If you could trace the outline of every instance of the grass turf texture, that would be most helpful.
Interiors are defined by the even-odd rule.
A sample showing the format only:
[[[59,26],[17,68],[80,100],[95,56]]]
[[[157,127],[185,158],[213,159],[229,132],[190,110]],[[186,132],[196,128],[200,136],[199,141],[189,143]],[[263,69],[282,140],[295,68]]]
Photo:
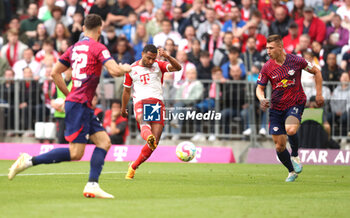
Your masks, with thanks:
[[[168,163],[145,163],[138,169],[134,180],[130,181],[124,179],[128,163],[106,162],[100,180],[100,186],[106,191],[114,195],[117,199],[87,199],[83,197],[82,192],[88,178],[89,162],[63,163],[59,164],[43,165],[28,169],[21,174],[63,173],[59,175],[44,175],[18,176],[12,181],[8,181],[6,174],[13,161],[0,161],[0,217],[302,217],[349,217],[350,211],[350,166],[316,166],[306,165],[303,172],[294,184],[284,182],[287,172],[282,165],[221,164],[190,164]],[[82,173],[80,174],[62,174],[64,173]]]

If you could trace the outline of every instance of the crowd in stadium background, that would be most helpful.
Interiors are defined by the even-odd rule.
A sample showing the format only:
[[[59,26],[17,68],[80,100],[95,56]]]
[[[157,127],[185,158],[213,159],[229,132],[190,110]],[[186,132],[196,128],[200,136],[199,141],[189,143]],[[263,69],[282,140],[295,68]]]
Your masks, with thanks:
[[[324,99],[348,99],[349,103],[336,101],[331,104],[328,122],[333,123],[331,117],[338,117],[338,122],[348,123],[348,112],[350,108],[350,87],[348,86],[350,69],[350,0],[335,1],[331,0],[295,0],[291,1],[267,0],[152,0],[43,0],[34,1],[20,0],[5,0],[0,3],[0,77],[20,79],[27,78],[35,79],[34,83],[42,87],[43,104],[49,104],[51,93],[56,90],[47,80],[53,65],[68,47],[78,41],[82,34],[83,17],[90,13],[100,14],[104,21],[101,42],[106,45],[116,62],[131,64],[140,58],[143,47],[149,43],[163,47],[182,64],[182,71],[164,80],[171,80],[174,89],[185,90],[180,88],[186,79],[186,71],[196,71],[198,80],[236,81],[247,81],[256,82],[260,69],[268,58],[265,48],[267,35],[278,34],[283,37],[285,51],[302,56],[322,70],[323,81],[344,82],[337,87],[323,87]],[[315,95],[314,78],[310,75],[303,73],[302,81],[306,95],[310,98]],[[197,99],[208,98],[215,94],[212,86],[205,89]],[[245,116],[248,106],[237,99],[241,116]],[[252,132],[247,122],[243,134],[248,135]],[[266,127],[261,126],[259,132],[266,135]],[[177,94],[168,98],[179,96],[188,96],[188,93]],[[6,83],[0,85],[2,90],[6,89]],[[227,112],[232,118],[233,110]],[[110,77],[106,71],[103,77]],[[19,107],[26,107],[22,103]],[[210,101],[204,103],[211,105]]]

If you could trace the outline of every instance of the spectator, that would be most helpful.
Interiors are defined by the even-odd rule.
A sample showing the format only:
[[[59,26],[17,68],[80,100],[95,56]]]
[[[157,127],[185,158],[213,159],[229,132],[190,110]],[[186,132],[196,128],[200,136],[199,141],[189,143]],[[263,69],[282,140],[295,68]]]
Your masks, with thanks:
[[[11,29],[7,31],[7,35],[8,43],[4,45],[1,49],[1,57],[6,57],[7,61],[12,68],[16,61],[22,59],[24,50],[29,47],[17,39],[19,35],[18,30],[12,29]]]
[[[192,50],[192,43],[195,38],[196,40],[196,31],[193,26],[190,25],[186,27],[184,35],[184,38],[181,39],[178,45],[178,49],[181,50],[183,50],[188,53],[189,52]]]
[[[313,8],[309,7],[305,7],[303,11],[305,11],[303,13],[304,17],[296,21],[298,25],[299,35],[303,34],[307,34],[310,36],[311,42],[315,41],[315,40],[321,43],[322,43],[325,38],[326,32],[326,27],[323,21],[318,18],[313,16]]]
[[[10,29],[14,29],[18,31],[19,33],[20,29],[20,21],[19,17],[15,16],[9,21],[8,27],[8,31]],[[19,35],[19,40],[24,43],[28,41],[27,35],[23,33]],[[2,35],[3,41],[3,45],[7,43],[8,42],[7,37],[7,32],[4,32]],[[1,42],[0,44],[0,49],[1,47]]]
[[[112,56],[115,60],[117,63],[126,64],[132,64],[135,60],[133,54],[132,48],[130,47],[128,42],[126,38],[124,37],[119,37],[117,41],[116,48],[116,54],[115,52]]]
[[[52,36],[54,32],[56,24],[59,22],[62,22],[65,26],[69,26],[69,24],[68,19],[64,16],[63,15],[63,10],[61,7],[55,6],[54,6],[51,11],[52,18],[44,22],[48,34],[50,35],[48,36]]]
[[[337,64],[336,58],[336,54],[332,53],[330,53],[327,57],[326,65],[322,67],[322,77],[324,81],[339,81],[342,72],[343,72]]]
[[[241,54],[241,58],[244,64],[247,74],[251,74],[251,71],[254,64],[259,64],[264,61],[263,60],[263,59],[259,52],[257,51],[256,46],[256,38],[251,36],[249,37],[248,37],[246,45],[246,50],[245,52]]]
[[[202,51],[200,45],[200,41],[198,39],[194,38],[192,41],[192,48],[190,52],[188,54],[187,52],[188,60],[196,66],[196,67],[198,71],[198,67],[200,64],[200,54]]]
[[[34,56],[33,51],[29,48],[28,48],[23,51],[23,59],[18,60],[14,65],[13,68],[14,74],[15,72],[14,78],[17,79],[23,79],[23,70],[25,67],[29,67],[32,71],[34,75],[34,77],[37,76],[39,76],[40,64],[34,60]]]
[[[207,34],[209,33],[203,35],[201,46],[202,49],[208,51],[210,55],[210,58],[213,58],[214,53],[216,49],[220,48],[223,43],[223,41],[222,37],[220,33],[220,26],[216,24],[213,24],[211,34]]]
[[[173,9],[172,0],[163,0],[161,8],[162,11],[164,12],[165,16],[166,19],[171,20],[173,17]]]
[[[56,85],[55,87],[56,89],[51,101],[51,107],[55,110],[54,115],[57,126],[57,135],[58,143],[61,144],[66,144],[68,143],[65,138],[64,136],[65,124],[65,109],[64,111],[65,99],[66,97],[60,90]],[[72,86],[71,74],[71,70],[67,70],[65,73],[65,77],[64,80],[69,91],[71,90]]]
[[[146,29],[149,34],[153,37],[157,34],[161,32],[162,32],[162,22],[165,18],[165,16],[164,12],[160,9],[158,9],[155,14],[155,15],[154,19],[153,19],[146,24]]]
[[[341,6],[337,9],[336,13],[341,16],[342,20],[343,21],[342,26],[350,31],[350,0],[344,0],[345,4]]]
[[[200,80],[210,80],[211,78],[211,71],[214,66],[210,58],[210,55],[208,51],[202,51],[200,54],[200,62],[197,68],[197,78]]]
[[[143,23],[139,23],[136,28],[136,30],[135,34],[132,38],[132,46],[134,50],[134,54],[135,60],[140,60],[142,57],[142,53],[143,49],[146,44],[153,44],[153,40],[151,36],[148,33],[146,29],[146,25]]]
[[[248,21],[250,19],[252,11],[254,10],[254,7],[252,3],[252,0],[241,0],[241,6],[242,4],[241,13],[241,17],[243,21]]]
[[[341,69],[345,70],[346,71],[350,72],[350,50],[349,50],[343,55],[341,63]]]
[[[70,33],[66,26],[64,26],[64,24],[59,22],[59,23],[56,24],[55,31],[53,35],[54,45],[54,49],[60,53],[61,53],[61,45],[63,40],[68,39],[69,39],[71,34]]]
[[[185,51],[179,50],[178,50],[176,54],[176,58],[181,65],[181,70],[173,73],[174,77],[173,79],[174,83],[173,87],[177,88],[182,84],[185,82],[185,75],[187,71],[193,68],[195,68],[195,65],[192,63],[188,61],[188,57]]]
[[[131,42],[131,39],[134,35],[136,31],[137,19],[137,14],[133,12],[130,12],[128,16],[128,24],[124,25],[123,28],[123,33],[126,37],[129,42]]]
[[[267,38],[269,35],[269,28],[262,20],[262,15],[260,11],[256,10],[255,10],[251,13],[251,17],[250,20],[256,24],[257,24],[257,31],[258,33],[263,35]]]
[[[310,47],[311,45],[311,40],[309,35],[308,34],[304,34],[299,37],[299,44],[297,44],[293,53],[298,54],[296,55],[302,56],[303,52],[307,51],[311,51]]]
[[[171,22],[168,20],[163,20],[162,23],[162,32],[159,33],[154,36],[154,38],[153,42],[156,47],[164,47],[166,39],[169,38],[173,39],[174,42],[177,46],[181,39],[181,35],[177,32],[171,30]]]
[[[283,38],[283,44],[284,48],[287,53],[292,53],[296,48],[299,43],[298,26],[295,22],[293,22],[289,25],[288,30],[288,35],[284,37]]]
[[[222,84],[223,88],[223,93],[221,99],[220,105],[222,117],[221,119],[225,134],[230,134],[230,124],[234,117],[240,117],[241,110],[248,106],[244,104],[245,94],[245,85],[238,82],[242,80],[242,72],[239,66],[236,65],[231,67],[229,72],[229,76],[228,76],[230,80],[237,81],[238,83],[227,83]],[[224,76],[224,71],[223,74]]]
[[[10,68],[10,67],[7,60],[6,59],[1,57],[1,54],[0,56],[0,78],[4,76],[6,70]],[[0,81],[0,84],[4,82],[2,81]]]
[[[95,0],[95,2],[92,6],[89,13],[92,14],[96,14],[100,15],[104,22],[105,21],[106,21],[107,16],[110,10],[110,8],[108,4],[107,5],[107,0]]]
[[[304,11],[303,10],[305,6],[304,0],[293,0],[294,4],[292,11],[289,13],[291,13],[291,17],[296,21],[304,17],[304,13],[303,13]],[[309,6],[308,8],[310,8]]]
[[[83,22],[84,16],[80,12],[76,12],[73,16],[73,22],[72,24],[68,26],[68,30],[70,34],[70,40],[72,44],[74,44],[79,41],[80,36],[83,31]]]
[[[116,46],[117,40],[118,38],[116,34],[113,26],[110,25],[105,28],[105,29],[107,40],[107,47],[111,54],[112,53],[113,53]]]
[[[43,23],[39,23],[37,26],[36,32],[36,37],[31,39],[28,44],[30,48],[34,51],[34,55],[35,54],[40,50],[42,49],[43,42],[49,37],[44,24]]]
[[[283,6],[277,6],[275,9],[275,14],[274,12],[275,17],[275,21],[272,22],[270,26],[269,34],[271,35],[276,34],[280,35],[283,37],[287,36],[288,34],[288,29],[292,21],[294,20],[289,17],[288,12]]]
[[[150,21],[155,17],[155,13],[156,9],[154,8],[154,4],[152,0],[146,0],[145,3],[145,9],[140,15],[140,22],[145,23],[149,22]],[[174,14],[175,12],[175,7],[174,9]],[[182,14],[182,11],[181,12]]]
[[[181,85],[179,87],[176,92],[176,100],[179,100],[175,103],[174,108],[175,108],[173,112],[174,114],[178,114],[185,111],[181,108],[186,106],[189,107],[193,106],[201,100],[203,96],[204,90],[203,84],[198,80],[197,79],[197,72],[195,67],[186,70],[185,75],[185,82]],[[173,135],[172,140],[175,140],[179,139],[179,135],[181,132],[182,123],[181,120],[177,119],[173,119],[171,122],[172,127],[171,132]]]
[[[35,59],[38,63],[42,63],[45,57],[46,56],[52,54],[54,58],[54,62],[55,62],[59,59],[59,55],[57,51],[54,50],[54,41],[51,39],[46,39],[43,43],[43,48],[35,55]]]
[[[7,68],[4,72],[4,79],[5,79],[3,84],[0,83],[0,88],[1,92],[0,97],[0,103],[7,103],[9,104],[9,108],[5,108],[4,112],[5,130],[14,129],[14,115],[15,95],[14,74],[13,70],[11,68]]]
[[[271,22],[273,22],[275,19],[274,15],[275,13],[275,9],[279,6],[281,6],[280,0],[271,0],[270,3],[265,3],[263,7],[260,6],[259,10],[262,11],[262,19],[265,24],[265,25],[270,26]],[[284,7],[287,9],[285,6]]]
[[[172,29],[177,32],[181,35],[183,35],[185,31],[186,26],[188,25],[188,21],[187,19],[183,17],[182,9],[179,7],[174,7],[173,12],[173,18],[171,19]],[[198,28],[197,33],[199,30]]]
[[[92,7],[95,1],[96,0],[81,0],[79,4],[84,8],[84,15],[88,15],[89,14]]]
[[[341,74],[340,80],[341,84],[336,87],[332,94],[330,103],[331,107],[331,113],[329,114],[328,115],[327,119],[333,129],[336,122],[340,126],[342,136],[346,135],[346,125],[348,118],[348,112],[350,108],[349,101],[350,103],[350,90],[349,81],[350,83],[349,75],[346,71]]]
[[[327,27],[326,36],[327,43],[324,48],[325,48],[325,57],[331,52],[337,54],[341,53],[342,47],[343,47],[348,44],[349,40],[349,30],[346,29],[341,26],[341,18],[338,14],[334,16],[332,20],[332,26]]]
[[[246,22],[242,20],[241,20],[239,8],[235,6],[231,8],[231,19],[226,21],[221,31],[225,33],[226,32],[231,31],[234,35],[236,37],[240,37],[236,35],[236,33],[238,30],[241,31],[240,29],[247,24],[246,23]]]
[[[30,3],[27,11],[28,11],[29,18],[28,19],[22,20],[20,27],[20,34],[25,33],[29,40],[36,37],[36,29],[38,24],[43,22],[37,18],[38,12],[38,7],[36,3],[35,2],[31,2],[33,3]]]
[[[105,114],[103,122],[103,126],[110,137],[112,145],[113,144],[119,144],[117,145],[125,144],[126,138],[129,132],[128,126],[128,122],[127,118],[122,117],[121,112],[121,101],[119,100],[113,100],[111,103],[110,107],[111,109],[106,111]]]
[[[243,33],[242,37],[242,52],[245,52],[246,50],[246,44],[248,37],[254,37],[256,40],[256,50],[259,52],[263,52],[263,48],[264,50],[266,46],[266,39],[264,35],[258,33],[257,30],[257,24],[254,23],[254,22],[250,22],[242,29],[248,29],[247,35],[246,33]]]
[[[119,35],[122,31],[123,26],[127,24],[128,22],[128,16],[131,12],[135,12],[134,11],[128,4],[126,0],[118,0],[113,6],[107,16],[106,23],[106,25],[110,25],[111,24],[115,26],[117,35]]]
[[[324,56],[324,50],[322,46],[319,42],[315,41],[311,44],[311,48],[312,52],[314,55],[318,60],[320,66],[323,67],[325,65]]]
[[[164,48],[165,48],[165,49],[172,57],[176,57],[176,54],[177,52],[175,44],[173,40],[169,38],[169,39],[166,40]],[[194,42],[191,44],[195,47],[191,48],[194,49],[195,51],[198,49],[194,48],[197,46],[194,44],[198,44],[200,42],[196,43]],[[196,39],[193,40],[196,41]]]
[[[228,61],[228,58],[229,50],[233,45],[232,46],[233,40],[233,36],[232,32],[226,32],[223,37],[223,43],[220,47],[215,50],[213,57],[213,64],[216,66],[220,66]]]
[[[73,22],[73,17],[76,12],[78,12],[84,15],[85,11],[83,7],[79,4],[79,0],[66,0],[67,5],[65,6],[63,15],[64,14],[68,21],[68,25],[72,24]]]
[[[336,13],[336,11],[338,7],[336,6],[332,3],[332,0],[323,0],[323,4],[316,7],[315,12],[316,16],[322,20],[325,24],[329,24],[333,18]]]
[[[222,22],[228,21],[230,19],[231,13],[231,8],[237,5],[236,4],[234,1],[228,0],[216,0],[214,3],[214,9],[217,15],[219,20]]]
[[[212,30],[212,25],[215,24],[219,25],[221,30],[221,28],[222,26],[219,20],[216,19],[216,15],[214,9],[210,8],[207,8],[205,13],[206,21],[200,24],[196,32],[196,35],[198,39],[201,39],[204,34],[207,33],[211,34]]]
[[[38,18],[44,22],[52,18],[51,11],[55,5],[55,0],[45,0],[45,4],[40,7],[39,9]]]
[[[243,77],[241,78],[245,78],[246,72],[245,67],[243,61],[239,58],[240,56],[240,52],[238,48],[234,47],[233,47],[229,49],[229,53],[228,58],[229,56],[229,61],[223,64],[221,67],[223,73],[223,77],[226,79],[232,79],[230,75],[230,70],[233,66],[237,66],[241,69],[241,73],[239,74]]]

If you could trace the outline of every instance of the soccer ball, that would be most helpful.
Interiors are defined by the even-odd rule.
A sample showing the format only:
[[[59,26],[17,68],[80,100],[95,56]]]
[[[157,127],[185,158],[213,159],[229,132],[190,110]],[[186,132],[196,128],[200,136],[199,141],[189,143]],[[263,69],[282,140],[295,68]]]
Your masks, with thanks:
[[[184,141],[184,142],[179,143],[176,148],[176,154],[178,158],[182,161],[186,162],[190,161],[195,157],[196,153],[196,148],[194,144],[192,142],[188,141]]]

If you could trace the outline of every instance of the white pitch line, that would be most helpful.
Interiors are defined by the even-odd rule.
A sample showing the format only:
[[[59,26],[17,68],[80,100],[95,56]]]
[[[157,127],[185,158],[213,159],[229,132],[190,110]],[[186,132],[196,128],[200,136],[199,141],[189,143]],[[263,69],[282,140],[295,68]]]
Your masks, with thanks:
[[[90,173],[34,173],[32,174],[19,174],[15,176],[43,176],[60,175],[86,175]],[[112,172],[102,172],[102,174],[123,174],[128,172],[125,171],[116,171]],[[9,176],[6,174],[0,174],[0,177],[5,176]]]

